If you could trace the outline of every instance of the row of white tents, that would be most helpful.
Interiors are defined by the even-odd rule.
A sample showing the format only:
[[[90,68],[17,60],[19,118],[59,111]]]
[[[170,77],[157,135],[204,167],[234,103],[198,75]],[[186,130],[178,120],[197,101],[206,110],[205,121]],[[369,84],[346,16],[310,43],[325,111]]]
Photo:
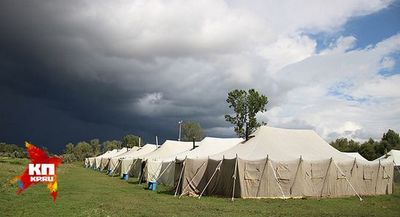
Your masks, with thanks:
[[[393,189],[394,160],[390,158],[368,161],[358,154],[354,153],[342,153],[331,146],[312,130],[299,130],[285,129],[262,126],[245,141],[235,138],[217,138],[207,137],[197,143],[167,140],[164,144],[159,147],[148,143],[142,147],[135,147],[129,150],[125,149],[109,151],[100,156],[85,159],[85,166],[101,170],[107,170],[109,174],[118,174],[122,177],[139,177],[139,181],[155,182],[175,187],[175,195],[221,195],[229,197],[256,198],[339,197],[337,196],[391,194]]]

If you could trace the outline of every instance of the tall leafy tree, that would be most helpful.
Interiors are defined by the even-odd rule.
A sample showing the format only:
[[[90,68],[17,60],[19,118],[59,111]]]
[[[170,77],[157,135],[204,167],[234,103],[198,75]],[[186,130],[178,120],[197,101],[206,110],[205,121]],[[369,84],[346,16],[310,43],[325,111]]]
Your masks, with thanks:
[[[358,151],[360,147],[360,143],[357,142],[351,139],[350,141],[346,138],[339,138],[334,141],[333,141],[329,144],[338,150],[344,152],[358,152]]]
[[[74,150],[74,144],[70,143],[69,143],[65,146],[64,153],[67,154],[73,154]]]
[[[113,140],[111,141],[107,141],[103,142],[103,150],[104,148],[103,152],[104,152],[115,149],[121,148],[121,146],[122,142],[117,140]]]
[[[93,152],[93,156],[96,156],[100,154],[101,152],[101,147],[100,140],[96,138],[97,139],[94,139],[90,140],[90,145],[92,146]]]
[[[194,137],[195,141],[200,141],[204,138],[203,134],[203,130],[201,126],[198,122],[190,121],[184,121],[182,125],[182,136],[181,140],[184,141],[192,141]]]
[[[265,112],[268,101],[267,97],[259,93],[253,89],[249,89],[248,91],[236,89],[228,93],[228,97],[226,101],[229,105],[229,108],[233,108],[235,114],[231,115],[225,115],[225,120],[235,125],[234,129],[236,134],[240,137],[244,138],[247,140],[249,135],[255,131],[259,127],[264,123],[259,123],[256,118],[256,114],[259,112]]]
[[[136,146],[140,146],[139,141],[139,137],[135,135],[129,134],[125,136],[122,139],[122,146],[125,147],[131,148],[132,147]]]
[[[83,142],[79,142],[74,148],[74,150],[73,152],[77,160],[82,160],[86,158],[91,156],[93,152],[92,147],[89,143],[82,141]]]

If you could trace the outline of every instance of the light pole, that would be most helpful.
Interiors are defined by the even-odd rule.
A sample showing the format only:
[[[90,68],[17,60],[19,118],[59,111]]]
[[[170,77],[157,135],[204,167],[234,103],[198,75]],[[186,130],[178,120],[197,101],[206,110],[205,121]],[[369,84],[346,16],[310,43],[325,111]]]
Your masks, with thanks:
[[[179,126],[179,134],[178,141],[181,141],[181,129],[183,121],[181,120],[178,122]]]

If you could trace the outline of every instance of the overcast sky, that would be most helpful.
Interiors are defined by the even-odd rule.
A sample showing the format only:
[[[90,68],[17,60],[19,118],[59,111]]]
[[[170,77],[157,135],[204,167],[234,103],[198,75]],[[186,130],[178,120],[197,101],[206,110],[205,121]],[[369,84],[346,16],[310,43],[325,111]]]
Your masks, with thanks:
[[[229,111],[225,100],[229,91],[238,88],[255,88],[269,98],[268,111],[258,117],[274,127],[313,129],[328,141],[343,136],[359,140],[379,137],[390,128],[400,132],[400,2],[387,0],[294,1],[226,1],[216,0],[194,1],[123,1],[60,1],[27,1],[3,0],[0,4],[0,141],[22,145],[25,140],[48,147],[53,151],[60,151],[66,143],[97,138],[103,140],[118,139],[129,133],[143,136],[147,142],[152,142],[157,134],[161,140],[178,138],[178,120],[193,120],[201,123],[207,136],[234,137],[233,127],[225,122],[223,116]]]

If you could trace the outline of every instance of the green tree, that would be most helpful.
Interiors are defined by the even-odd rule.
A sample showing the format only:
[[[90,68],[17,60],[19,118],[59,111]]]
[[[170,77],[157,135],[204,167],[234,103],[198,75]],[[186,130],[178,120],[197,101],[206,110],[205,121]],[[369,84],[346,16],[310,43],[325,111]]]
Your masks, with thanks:
[[[94,139],[90,140],[90,144],[92,147],[93,152],[93,156],[98,156],[101,152],[101,147],[100,140],[96,138],[97,139]]]
[[[69,143],[65,146],[64,153],[67,154],[73,154],[74,150],[74,144],[70,143]]]
[[[27,153],[25,148],[20,147],[14,144],[0,143],[0,156],[11,157],[23,158],[27,157]]]
[[[268,102],[268,98],[264,95],[260,94],[255,90],[251,89],[247,91],[243,90],[237,90],[237,89],[228,93],[228,97],[226,101],[229,105],[229,108],[233,108],[234,112],[234,115],[225,115],[225,120],[235,125],[234,129],[237,135],[247,140],[249,135],[255,131],[260,126],[266,123],[261,123],[257,122],[256,117],[257,112],[263,112],[267,111],[266,106]]]
[[[103,144],[103,152],[109,151],[110,150],[117,149],[121,147],[122,142],[115,140],[111,140],[113,141],[105,141]]]
[[[400,146],[400,137],[398,133],[397,133],[393,130],[389,129],[387,133],[384,133],[382,138],[381,141],[385,141],[387,142],[386,149],[387,147],[387,151],[389,151],[394,148]]]
[[[182,123],[182,136],[181,140],[184,141],[192,141],[194,137],[195,139],[195,141],[200,141],[204,138],[203,134],[203,130],[200,124],[196,122],[192,121],[186,121]]]
[[[361,155],[368,160],[372,160],[376,159],[376,158],[381,156],[376,153],[376,148],[375,148],[379,143],[374,141],[371,137],[368,141],[362,144],[361,145],[359,151],[360,155]]]
[[[82,141],[83,142],[79,142],[75,147],[73,152],[77,160],[81,161],[88,157],[92,156],[93,150],[90,144],[86,142]]]
[[[339,138],[329,144],[338,150],[344,152],[358,152],[359,148],[360,148],[360,144],[359,143],[354,141],[355,140],[350,140],[350,141],[346,138]]]
[[[127,135],[122,138],[122,146],[125,147],[131,148],[135,146],[140,146],[139,141],[140,140],[138,136],[130,134]]]

